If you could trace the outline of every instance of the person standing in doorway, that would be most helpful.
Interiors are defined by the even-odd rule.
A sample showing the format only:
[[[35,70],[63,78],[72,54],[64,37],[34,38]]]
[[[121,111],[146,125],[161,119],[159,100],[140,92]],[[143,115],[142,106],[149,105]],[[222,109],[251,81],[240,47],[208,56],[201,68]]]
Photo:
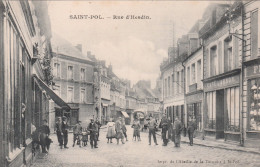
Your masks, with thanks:
[[[87,129],[90,133],[90,142],[92,150],[94,148],[98,148],[97,145],[97,139],[98,127],[96,123],[95,124],[94,119],[91,119],[91,121],[88,126]]]
[[[175,138],[175,147],[180,147],[181,134],[182,130],[182,123],[178,120],[180,119],[176,118],[174,124]]]
[[[62,122],[61,117],[56,118],[58,119],[55,126],[55,130],[57,135],[57,137],[59,144],[59,145],[62,150],[63,143],[62,128]]]
[[[188,135],[190,143],[190,146],[194,146],[193,145],[194,132],[196,129],[196,124],[194,119],[192,118],[191,118],[188,124]]]
[[[153,115],[150,115],[150,119],[148,123],[149,131],[149,145],[151,145],[151,136],[153,136],[153,138],[155,145],[159,145],[157,143],[155,131],[157,124],[155,120],[152,116]]]
[[[68,139],[68,133],[69,127],[67,123],[67,119],[64,115],[62,118],[62,129],[61,127],[62,131],[63,141],[64,148],[68,148],[70,147],[67,147]],[[61,147],[62,149],[62,146]]]

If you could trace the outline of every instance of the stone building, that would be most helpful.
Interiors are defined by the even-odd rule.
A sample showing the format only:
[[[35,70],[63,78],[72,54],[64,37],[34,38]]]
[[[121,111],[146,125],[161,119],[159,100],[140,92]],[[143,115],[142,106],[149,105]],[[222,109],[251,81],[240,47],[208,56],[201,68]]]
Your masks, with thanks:
[[[76,124],[80,120],[84,125],[95,115],[94,110],[94,62],[90,60],[87,56],[83,54],[79,44],[77,48],[70,43],[56,34],[54,34],[52,40],[52,52],[53,56],[52,65],[54,78],[53,80],[54,82],[53,89],[58,96],[60,97],[69,105],[70,109],[60,107],[53,103],[52,104],[51,112],[53,113],[50,119],[51,127],[53,130],[56,120],[56,118],[62,116],[67,116],[69,125],[72,126]]]

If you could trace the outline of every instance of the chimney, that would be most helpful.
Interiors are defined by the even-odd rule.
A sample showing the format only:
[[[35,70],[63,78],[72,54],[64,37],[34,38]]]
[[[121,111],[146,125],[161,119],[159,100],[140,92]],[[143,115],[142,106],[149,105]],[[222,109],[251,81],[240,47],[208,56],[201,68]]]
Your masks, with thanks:
[[[75,47],[82,53],[82,44],[77,44]]]

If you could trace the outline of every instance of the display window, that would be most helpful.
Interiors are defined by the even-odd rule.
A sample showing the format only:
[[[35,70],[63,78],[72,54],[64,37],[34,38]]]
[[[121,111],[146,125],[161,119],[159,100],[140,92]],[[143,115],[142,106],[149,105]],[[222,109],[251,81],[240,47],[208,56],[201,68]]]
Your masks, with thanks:
[[[251,131],[260,131],[260,78],[256,79],[249,80],[249,109],[249,123],[248,130]]]

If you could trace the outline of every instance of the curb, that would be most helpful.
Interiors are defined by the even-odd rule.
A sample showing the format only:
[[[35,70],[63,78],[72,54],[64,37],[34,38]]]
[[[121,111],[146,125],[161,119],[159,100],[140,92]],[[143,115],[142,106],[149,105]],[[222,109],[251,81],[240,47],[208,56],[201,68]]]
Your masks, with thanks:
[[[247,150],[237,149],[230,148],[218,146],[214,146],[203,144],[197,143],[193,143],[193,145],[204,146],[205,147],[216,148],[228,150],[233,151],[243,152],[256,154],[260,155],[260,152],[256,151],[251,151]],[[184,141],[180,141],[183,143],[188,143],[190,142]]]

